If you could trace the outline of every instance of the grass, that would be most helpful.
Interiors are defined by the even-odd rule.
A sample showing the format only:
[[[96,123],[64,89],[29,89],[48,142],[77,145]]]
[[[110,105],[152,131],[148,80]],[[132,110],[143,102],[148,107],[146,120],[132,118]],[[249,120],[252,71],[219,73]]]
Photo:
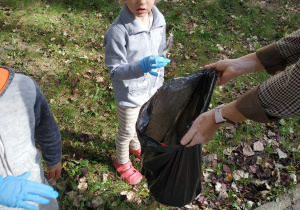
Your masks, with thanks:
[[[117,122],[116,107],[108,71],[104,63],[104,48],[102,43],[105,33],[120,11],[120,5],[108,0],[87,1],[79,0],[40,0],[34,1],[0,0],[0,65],[12,66],[16,71],[30,76],[36,80],[43,91],[56,118],[62,134],[63,154],[63,169],[61,177],[54,186],[60,193],[58,200],[62,209],[173,209],[155,202],[149,193],[145,179],[140,185],[133,187],[120,180],[113,166]],[[234,58],[253,52],[257,49],[296,30],[300,20],[300,14],[295,1],[273,1],[266,5],[257,0],[247,1],[210,0],[202,1],[184,0],[186,1],[160,1],[157,5],[165,16],[167,24],[167,31],[174,30],[174,45],[169,56],[172,61],[166,68],[166,80],[187,74],[202,69],[204,65],[221,59]],[[237,146],[241,142],[248,142],[266,137],[271,129],[282,141],[283,148],[289,151],[289,155],[294,154],[292,164],[297,169],[300,156],[299,147],[299,118],[285,120],[280,123],[262,124],[251,122],[240,123],[236,128],[236,132],[231,133],[221,129],[210,144],[204,147],[211,154],[217,154],[220,159],[219,163],[226,163],[226,156],[222,153],[225,148]],[[269,77],[265,72],[239,77],[222,88],[215,88],[211,102],[211,108],[221,103],[229,102]],[[273,194],[262,198],[261,203],[272,199],[285,191],[275,187]],[[82,177],[86,177],[88,188],[81,194],[77,188]],[[266,158],[274,156],[272,147],[267,147],[265,152]],[[205,188],[202,194],[212,198],[217,197]],[[140,162],[133,161],[136,167],[140,169]],[[223,208],[233,208],[228,203]],[[135,192],[131,198],[128,192]],[[228,200],[235,201],[232,196]],[[222,172],[217,166],[216,171]]]

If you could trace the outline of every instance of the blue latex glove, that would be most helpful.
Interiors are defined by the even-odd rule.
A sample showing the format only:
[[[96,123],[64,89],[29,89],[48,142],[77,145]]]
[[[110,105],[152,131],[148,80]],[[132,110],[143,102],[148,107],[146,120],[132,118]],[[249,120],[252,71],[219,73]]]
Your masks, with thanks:
[[[149,72],[150,74],[154,76],[158,76],[158,74],[154,69],[163,67],[170,63],[170,60],[166,58],[162,55],[163,56],[156,55],[152,55],[150,56],[144,57],[141,61],[141,66],[144,72],[145,73]]]
[[[48,204],[50,201],[42,196],[53,198],[57,198],[58,194],[53,188],[47,185],[28,180],[27,179],[32,172],[28,171],[19,176],[8,176],[4,179],[0,175],[0,204],[9,207],[15,207],[22,208],[30,210],[38,210],[38,207],[37,207],[26,202],[26,201],[30,201],[41,204]]]

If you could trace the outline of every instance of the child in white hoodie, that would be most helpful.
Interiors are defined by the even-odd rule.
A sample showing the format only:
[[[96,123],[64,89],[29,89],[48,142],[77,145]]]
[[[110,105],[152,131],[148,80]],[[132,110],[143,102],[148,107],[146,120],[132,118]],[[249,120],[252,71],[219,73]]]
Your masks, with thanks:
[[[107,32],[104,39],[105,51],[105,62],[109,70],[114,92],[114,96],[117,104],[119,127],[116,143],[116,159],[114,163],[117,170],[125,181],[131,184],[139,183],[143,176],[133,167],[129,157],[130,152],[140,159],[141,149],[137,136],[135,128],[136,121],[139,113],[140,107],[162,86],[164,78],[164,68],[170,61],[162,56],[162,52],[166,45],[166,26],[165,19],[154,4],[155,0],[127,0],[121,11],[120,15],[116,18]]]
[[[14,176],[19,176],[26,180],[29,176],[29,180],[39,183],[48,184],[44,175],[44,171],[41,162],[41,156],[35,145],[36,141],[41,149],[43,158],[47,165],[49,173],[47,177],[56,180],[61,175],[61,164],[62,152],[60,131],[49,108],[48,104],[44,96],[36,82],[29,77],[21,74],[16,74],[10,67],[0,67],[0,174],[1,178],[0,182],[0,192],[5,196],[9,196],[5,187],[13,186],[8,180],[17,179],[20,185],[23,181]],[[50,199],[50,203],[45,205],[41,204],[33,204],[40,209],[51,210],[58,210],[58,202],[54,199]],[[28,188],[24,187],[23,191],[19,193],[19,196],[25,196]],[[0,205],[0,209],[9,209],[1,205]],[[27,171],[31,171],[31,176],[28,175]],[[17,202],[11,196],[12,202]],[[12,207],[18,207],[16,203]],[[32,196],[27,197],[23,199],[28,199]]]

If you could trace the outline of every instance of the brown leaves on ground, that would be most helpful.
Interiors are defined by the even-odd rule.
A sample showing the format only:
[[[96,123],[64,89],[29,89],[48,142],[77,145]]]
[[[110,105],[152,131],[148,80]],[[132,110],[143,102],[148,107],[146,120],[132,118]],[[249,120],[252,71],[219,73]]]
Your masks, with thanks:
[[[293,184],[297,183],[296,167],[292,165],[293,157],[291,152],[284,149],[281,139],[272,131],[266,129],[266,135],[261,139],[253,139],[251,143],[240,142],[237,147],[229,147],[224,149],[223,154],[223,158],[218,157],[217,154],[209,154],[209,151],[205,150],[203,158],[203,188],[202,194],[191,204],[197,204],[204,209],[217,209],[222,207],[222,209],[231,209],[234,207],[242,209],[252,209],[265,202],[276,197],[285,190],[291,188]],[[214,196],[207,196],[205,195],[216,195]]]

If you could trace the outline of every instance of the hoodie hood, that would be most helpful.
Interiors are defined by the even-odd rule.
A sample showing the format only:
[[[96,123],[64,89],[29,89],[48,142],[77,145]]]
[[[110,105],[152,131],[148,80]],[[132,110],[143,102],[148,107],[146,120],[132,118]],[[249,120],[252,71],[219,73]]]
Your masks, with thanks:
[[[0,68],[5,69],[9,71],[9,75],[8,80],[4,88],[0,94],[0,98],[3,96],[11,83],[14,77],[15,73],[15,72],[12,68],[5,66],[0,66]]]

